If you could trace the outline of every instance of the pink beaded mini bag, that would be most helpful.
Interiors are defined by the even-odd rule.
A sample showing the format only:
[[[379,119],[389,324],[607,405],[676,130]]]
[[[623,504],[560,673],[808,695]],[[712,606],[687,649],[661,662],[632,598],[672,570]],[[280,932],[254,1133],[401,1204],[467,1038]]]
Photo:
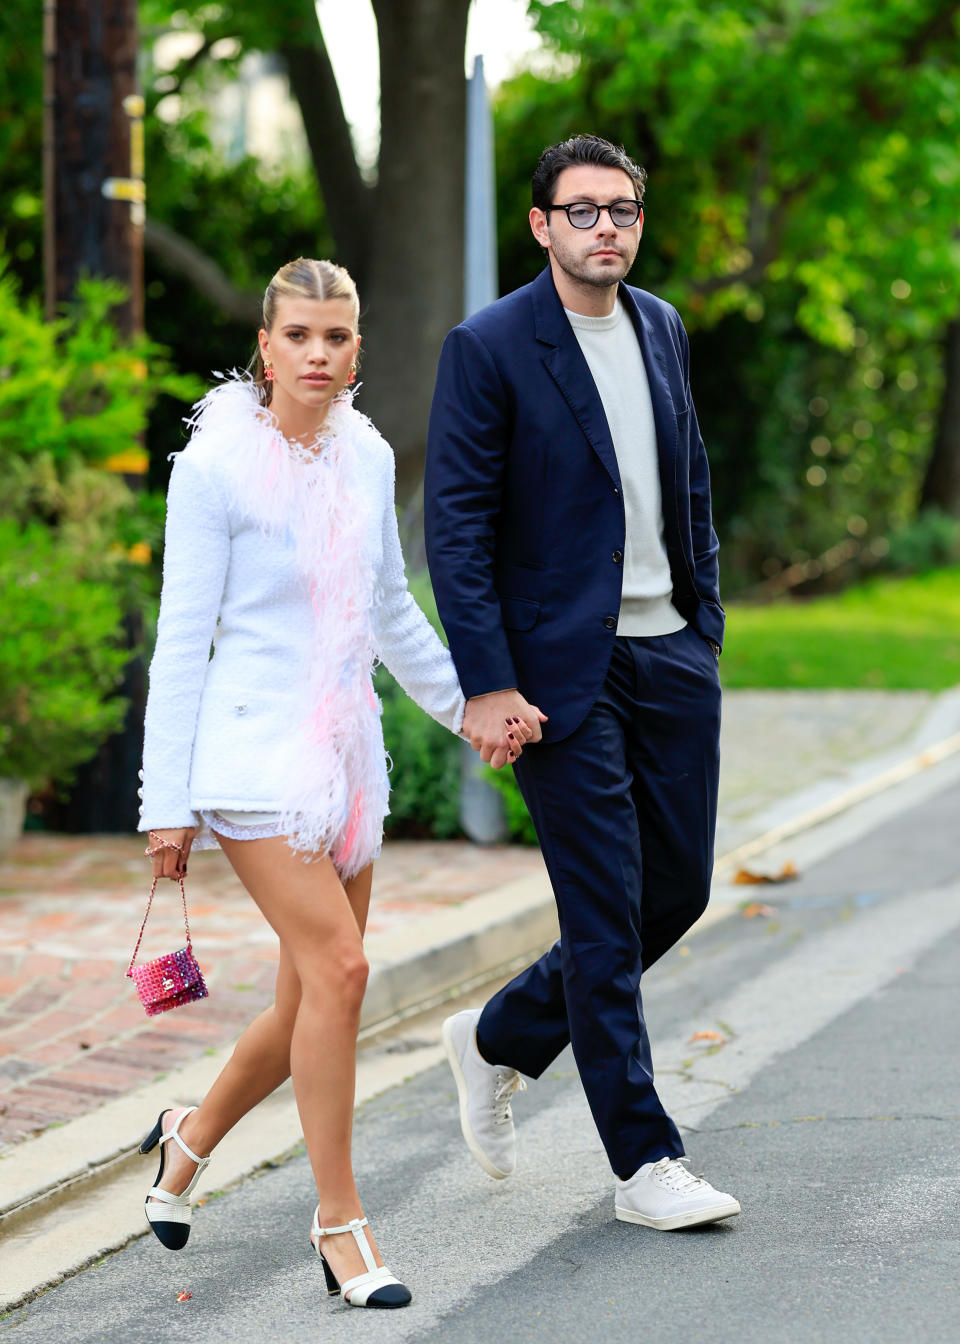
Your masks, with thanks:
[[[140,999],[149,1017],[207,996],[208,990],[193,951],[188,919],[183,877],[178,877],[183,905],[186,939],[186,944],[182,949],[134,966],[159,878],[154,878],[139,936],[126,975],[134,980]]]

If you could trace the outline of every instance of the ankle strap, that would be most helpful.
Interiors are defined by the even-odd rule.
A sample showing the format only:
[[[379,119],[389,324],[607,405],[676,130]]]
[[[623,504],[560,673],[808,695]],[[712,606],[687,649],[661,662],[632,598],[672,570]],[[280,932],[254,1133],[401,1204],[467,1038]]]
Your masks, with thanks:
[[[366,1217],[358,1220],[354,1219],[346,1225],[336,1227],[326,1228],[320,1227],[315,1214],[313,1231],[315,1235],[324,1236],[336,1235],[348,1232],[353,1232],[357,1229],[364,1227],[368,1225],[368,1221]]]
[[[374,1273],[378,1268],[366,1235],[363,1230],[368,1224],[367,1218],[353,1219],[347,1224],[339,1227],[323,1228],[319,1226],[319,1206],[317,1206],[314,1216],[312,1235],[318,1238],[350,1232],[354,1237],[364,1263],[367,1273]]]

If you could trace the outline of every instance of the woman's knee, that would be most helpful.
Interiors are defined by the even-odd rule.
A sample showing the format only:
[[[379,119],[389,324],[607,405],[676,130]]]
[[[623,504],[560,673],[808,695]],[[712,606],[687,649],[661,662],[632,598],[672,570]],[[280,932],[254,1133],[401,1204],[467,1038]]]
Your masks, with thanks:
[[[312,999],[318,997],[328,999],[332,996],[340,1003],[358,1005],[363,999],[369,974],[369,966],[360,940],[342,945],[328,946],[315,956],[304,959],[300,967],[301,994]]]
[[[337,967],[337,974],[346,996],[359,1002],[363,1000],[369,976],[369,965],[361,947],[339,959]]]

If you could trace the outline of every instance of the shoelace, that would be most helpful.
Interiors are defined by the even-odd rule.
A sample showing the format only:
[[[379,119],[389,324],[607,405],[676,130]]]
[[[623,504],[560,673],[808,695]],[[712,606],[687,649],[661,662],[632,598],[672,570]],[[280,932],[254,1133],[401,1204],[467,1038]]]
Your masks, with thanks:
[[[655,1163],[651,1173],[659,1184],[671,1190],[682,1193],[691,1191],[704,1183],[701,1178],[690,1172],[685,1164],[689,1162],[689,1158],[669,1158],[665,1157]]]
[[[512,1095],[516,1092],[526,1090],[526,1083],[515,1070],[497,1072],[497,1083],[493,1100],[494,1120],[496,1124],[502,1124],[512,1120],[512,1114],[510,1102]]]

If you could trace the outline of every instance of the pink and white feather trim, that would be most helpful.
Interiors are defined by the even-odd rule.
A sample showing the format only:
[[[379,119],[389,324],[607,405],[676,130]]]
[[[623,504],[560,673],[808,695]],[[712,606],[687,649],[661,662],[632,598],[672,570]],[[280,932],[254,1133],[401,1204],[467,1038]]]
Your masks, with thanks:
[[[374,569],[368,542],[371,504],[360,487],[359,456],[378,433],[369,420],[354,409],[347,396],[332,403],[319,441],[308,450],[286,439],[249,378],[235,373],[207,392],[188,421],[197,442],[236,461],[227,475],[230,505],[251,520],[267,536],[294,538],[297,567],[309,592],[315,617],[303,703],[309,708],[284,748],[288,752],[281,824],[293,848],[308,855],[330,854],[343,880],[354,876],[376,856],[381,839],[389,792],[379,703],[371,685],[376,648],[373,633]]]

